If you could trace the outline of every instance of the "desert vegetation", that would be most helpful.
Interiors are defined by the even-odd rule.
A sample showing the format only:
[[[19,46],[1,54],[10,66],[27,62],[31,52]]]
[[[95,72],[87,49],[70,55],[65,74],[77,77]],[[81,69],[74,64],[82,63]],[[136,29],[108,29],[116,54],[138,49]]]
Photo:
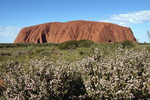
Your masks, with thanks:
[[[119,43],[104,43],[102,44],[98,43],[96,44],[90,41],[86,40],[81,41],[71,41],[60,44],[37,44],[39,45],[31,44],[1,44],[0,55],[0,99],[3,100],[137,100],[139,99],[144,100],[148,100],[150,97],[150,44],[134,44],[128,41],[126,41]]]
[[[70,49],[75,49],[79,47],[89,47],[93,45],[95,45],[93,44],[95,43],[90,40],[78,40],[80,41],[70,40],[72,41],[67,41],[60,44],[59,45],[59,49],[64,50],[65,49],[69,50]]]

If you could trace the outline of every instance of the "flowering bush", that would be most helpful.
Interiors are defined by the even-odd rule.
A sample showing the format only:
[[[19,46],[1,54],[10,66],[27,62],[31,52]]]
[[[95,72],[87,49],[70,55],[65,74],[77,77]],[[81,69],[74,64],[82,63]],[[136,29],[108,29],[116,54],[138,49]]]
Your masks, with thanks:
[[[136,52],[131,50],[125,49],[127,50],[123,51],[120,48],[120,51],[113,54],[104,58],[102,53],[96,51],[96,54],[88,58],[84,59],[83,60],[81,64],[79,61],[80,68],[82,71],[84,75],[85,84],[88,94],[93,97],[93,98],[98,100],[101,99],[145,99],[150,98],[150,78],[149,74],[150,70],[150,54],[149,52],[144,50],[140,52]]]
[[[57,100],[103,100],[107,99],[118,100],[130,99],[134,100],[141,99],[146,99],[150,98],[150,52],[143,48],[141,51],[137,51],[130,49],[124,49],[120,47],[111,54],[105,56],[99,49],[95,49],[94,54],[79,61],[74,62],[70,63],[62,59],[53,60],[52,58],[45,57],[41,59],[36,59],[31,60],[28,64],[14,62],[12,61],[7,63],[7,66],[1,68],[1,73],[2,73],[0,77],[6,85],[0,85],[0,98],[8,100],[50,100],[48,99]]]

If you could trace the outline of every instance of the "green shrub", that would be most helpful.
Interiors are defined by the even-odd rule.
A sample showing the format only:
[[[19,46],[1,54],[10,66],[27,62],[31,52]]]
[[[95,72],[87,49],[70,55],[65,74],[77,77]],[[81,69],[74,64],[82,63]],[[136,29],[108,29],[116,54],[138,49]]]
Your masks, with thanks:
[[[78,46],[78,42],[74,40],[70,40],[72,41],[67,41],[60,44],[59,45],[59,49],[63,50],[64,49],[68,50],[69,49],[76,49]]]
[[[89,47],[93,45],[95,43],[93,41],[89,40],[80,40],[78,41],[79,47]]]
[[[78,47],[89,47],[93,45],[95,43],[90,40],[80,40],[78,41],[74,40],[70,40],[72,41],[67,41],[60,44],[59,45],[59,49],[63,50],[64,49],[68,50],[69,49],[76,49]]]
[[[122,48],[129,48],[134,46],[134,45],[131,41],[127,40],[126,40],[122,42],[114,42],[115,47],[116,46],[120,46],[121,44]]]
[[[133,47],[134,46],[132,42],[127,40],[126,40],[122,42],[121,41],[121,45],[123,46],[123,48]]]

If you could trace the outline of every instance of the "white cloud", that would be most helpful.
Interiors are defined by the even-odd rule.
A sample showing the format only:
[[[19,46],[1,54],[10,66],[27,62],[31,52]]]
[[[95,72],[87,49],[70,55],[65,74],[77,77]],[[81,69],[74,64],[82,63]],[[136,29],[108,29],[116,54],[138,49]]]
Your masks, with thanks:
[[[119,24],[124,26],[132,24],[144,23],[145,22],[150,22],[150,10],[142,10],[144,11],[131,12],[126,14],[112,15],[109,19],[99,20],[101,21],[114,23]]]
[[[10,43],[14,41],[17,35],[21,29],[20,27],[10,26],[0,26],[0,37],[0,43],[4,43],[4,41],[1,41],[2,40],[4,40],[1,38],[5,38],[7,41],[6,42],[10,42]]]

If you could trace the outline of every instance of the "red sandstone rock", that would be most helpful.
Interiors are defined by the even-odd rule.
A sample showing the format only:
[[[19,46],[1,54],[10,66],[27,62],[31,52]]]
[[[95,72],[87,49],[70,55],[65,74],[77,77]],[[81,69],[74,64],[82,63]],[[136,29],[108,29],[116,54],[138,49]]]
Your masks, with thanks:
[[[79,40],[86,39],[91,40],[95,42],[113,42],[117,41],[118,42],[122,41],[127,40],[134,42],[137,42],[133,34],[131,29],[127,27],[120,26],[115,24],[101,22],[85,21],[71,21],[69,22],[65,22],[63,23],[59,22],[55,22],[47,23],[29,27],[23,28],[18,35],[15,40],[14,43],[59,43],[70,40]]]

